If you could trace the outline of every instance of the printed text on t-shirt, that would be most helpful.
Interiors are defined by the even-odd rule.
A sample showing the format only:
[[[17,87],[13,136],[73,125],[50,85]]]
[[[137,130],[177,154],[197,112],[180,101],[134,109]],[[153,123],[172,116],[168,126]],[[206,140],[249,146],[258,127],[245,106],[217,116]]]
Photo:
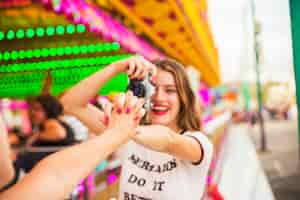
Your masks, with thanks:
[[[161,165],[156,165],[149,162],[150,161],[143,160],[134,154],[132,154],[129,158],[130,161],[135,165],[142,169],[146,170],[150,172],[162,173],[170,171],[176,168],[177,166],[176,160],[175,158]]]

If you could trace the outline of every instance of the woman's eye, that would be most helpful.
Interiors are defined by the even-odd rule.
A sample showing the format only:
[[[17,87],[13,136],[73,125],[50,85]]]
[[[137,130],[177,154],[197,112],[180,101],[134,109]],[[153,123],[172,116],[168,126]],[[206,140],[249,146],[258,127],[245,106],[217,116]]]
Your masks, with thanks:
[[[176,93],[178,91],[175,89],[167,89],[166,92],[169,93]]]

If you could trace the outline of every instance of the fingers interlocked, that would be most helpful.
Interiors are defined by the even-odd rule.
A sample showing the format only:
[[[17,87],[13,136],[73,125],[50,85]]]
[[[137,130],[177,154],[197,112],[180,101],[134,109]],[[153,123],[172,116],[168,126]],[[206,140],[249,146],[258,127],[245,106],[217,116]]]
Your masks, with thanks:
[[[139,99],[135,96],[133,94],[130,90],[126,94],[122,93],[116,96],[115,100],[114,101],[114,109],[116,113],[121,114],[132,114],[137,118],[139,119],[142,118],[145,113],[145,111],[143,107],[144,103],[144,101],[143,99]]]

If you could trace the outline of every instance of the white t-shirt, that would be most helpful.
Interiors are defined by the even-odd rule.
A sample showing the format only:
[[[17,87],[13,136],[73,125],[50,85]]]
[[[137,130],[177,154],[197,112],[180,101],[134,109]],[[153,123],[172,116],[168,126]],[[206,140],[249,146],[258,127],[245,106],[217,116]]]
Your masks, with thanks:
[[[120,154],[122,161],[122,170],[120,184],[119,199],[122,200],[200,200],[205,189],[207,175],[210,164],[212,158],[213,148],[212,144],[204,134],[200,132],[187,132],[183,134],[187,136],[189,135],[198,140],[202,147],[204,156],[200,164],[196,165],[190,162],[181,160],[171,155],[154,151],[147,148],[132,141],[129,142],[121,148]]]

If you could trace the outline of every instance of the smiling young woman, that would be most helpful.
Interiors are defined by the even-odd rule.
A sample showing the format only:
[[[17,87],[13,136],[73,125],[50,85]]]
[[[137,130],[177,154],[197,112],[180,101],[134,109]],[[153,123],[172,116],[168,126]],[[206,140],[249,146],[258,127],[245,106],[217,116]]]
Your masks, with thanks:
[[[140,57],[133,57],[128,59],[116,62],[106,67],[104,72],[102,71],[97,72],[75,86],[65,93],[61,99],[67,112],[75,115],[94,131],[99,132],[105,130],[105,126],[97,119],[107,115],[101,111],[94,108],[88,104],[88,100],[94,96],[104,83],[118,73],[125,72],[132,79],[140,79],[146,75],[148,71],[155,72],[152,81],[156,89],[151,98],[151,105],[146,117],[146,125],[140,125],[137,129],[138,134],[120,148],[118,152],[122,161],[122,167],[119,196],[120,200],[146,199],[199,200],[204,192],[208,170],[212,158],[213,146],[204,134],[200,132],[200,121],[199,116],[195,109],[196,99],[192,90],[186,73],[182,65],[173,60],[167,59],[159,60],[151,63]],[[129,97],[133,93],[128,93]]]

